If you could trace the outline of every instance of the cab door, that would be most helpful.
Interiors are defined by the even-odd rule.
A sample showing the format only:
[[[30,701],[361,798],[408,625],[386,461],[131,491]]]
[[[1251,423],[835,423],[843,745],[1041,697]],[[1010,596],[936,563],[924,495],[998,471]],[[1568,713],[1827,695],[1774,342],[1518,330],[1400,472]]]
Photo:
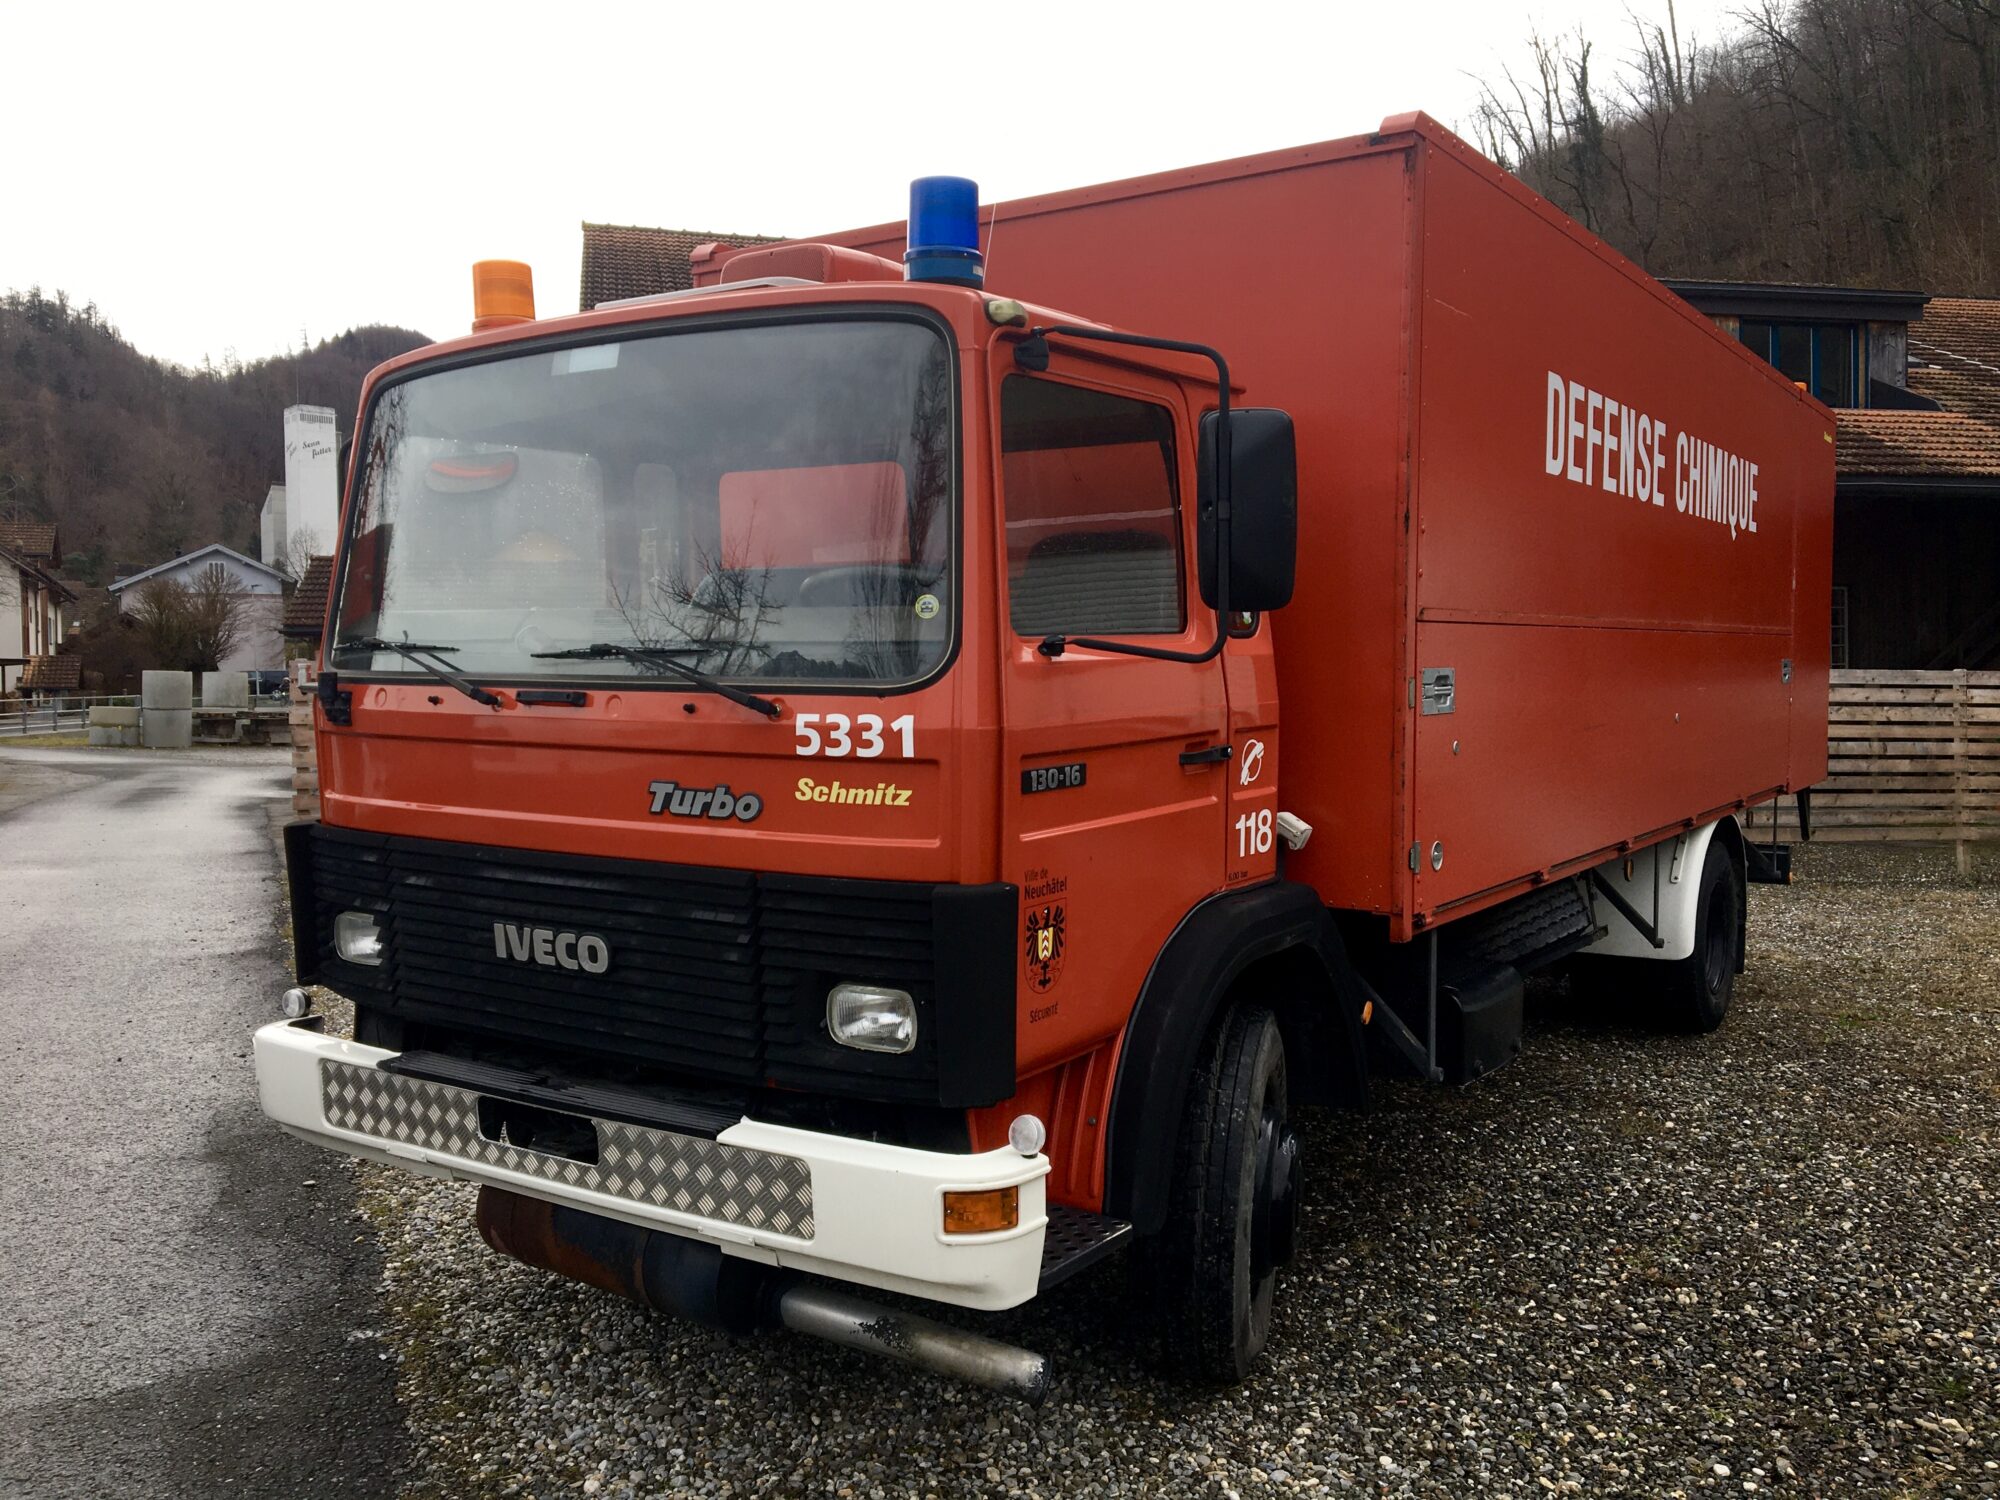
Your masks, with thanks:
[[[1046,372],[1018,371],[1003,344],[993,370],[996,508],[1002,539],[1003,844],[1010,866],[1001,875],[1021,888],[1018,1048],[1021,1075],[1088,1050],[1117,1035],[1153,961],[1187,910],[1222,886],[1231,773],[1228,710],[1222,664],[1164,661],[1069,646],[1058,656],[1037,649],[1051,635],[1091,637],[1194,653],[1212,643],[1216,617],[1201,604],[1195,581],[1193,428],[1182,388],[1167,380],[1057,349]]]

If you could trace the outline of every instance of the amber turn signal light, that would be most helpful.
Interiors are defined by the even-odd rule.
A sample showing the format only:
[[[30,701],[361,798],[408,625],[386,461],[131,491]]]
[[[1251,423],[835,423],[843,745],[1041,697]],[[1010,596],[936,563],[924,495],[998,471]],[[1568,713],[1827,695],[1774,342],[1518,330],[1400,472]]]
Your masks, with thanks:
[[[471,329],[476,332],[535,320],[535,310],[531,268],[525,263],[507,260],[485,260],[473,264],[474,319]]]
[[[974,1191],[946,1191],[943,1196],[943,1231],[947,1234],[964,1234],[983,1233],[1014,1228],[1019,1222],[1018,1187],[1011,1186],[1006,1188]]]

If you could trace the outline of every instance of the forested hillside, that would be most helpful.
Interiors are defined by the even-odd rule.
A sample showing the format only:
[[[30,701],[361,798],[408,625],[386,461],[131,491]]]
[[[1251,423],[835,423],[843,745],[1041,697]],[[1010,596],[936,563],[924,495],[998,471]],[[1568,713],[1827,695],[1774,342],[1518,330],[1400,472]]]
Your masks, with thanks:
[[[1658,275],[1842,283],[1975,295],[2000,295],[2000,4],[1993,0],[1752,0],[1722,37],[1694,38],[1679,28],[1671,3],[1641,0],[1619,32],[1531,38],[1526,63],[1487,85],[1479,144],[1550,199]]]
[[[376,363],[428,341],[410,330],[382,327],[357,328],[300,353],[192,371],[145,356],[125,342],[94,304],[75,305],[63,292],[47,298],[37,290],[0,299],[0,515],[58,521],[69,573],[103,583],[120,564],[149,565],[215,540],[256,556],[260,508],[269,484],[283,480],[282,410],[299,401],[334,407],[343,436],[351,432],[361,379]]]

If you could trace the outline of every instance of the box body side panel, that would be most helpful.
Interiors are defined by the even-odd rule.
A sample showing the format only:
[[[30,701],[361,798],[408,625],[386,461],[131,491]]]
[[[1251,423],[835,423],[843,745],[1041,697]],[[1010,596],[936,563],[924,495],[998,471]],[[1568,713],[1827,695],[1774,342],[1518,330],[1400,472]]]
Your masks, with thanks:
[[[1497,173],[1426,141],[1420,308],[1420,437],[1415,478],[1416,668],[1453,672],[1451,712],[1416,712],[1412,833],[1421,850],[1414,908],[1429,921],[1477,908],[1556,868],[1823,774],[1828,542],[1832,488],[1832,418],[1581,231]]]

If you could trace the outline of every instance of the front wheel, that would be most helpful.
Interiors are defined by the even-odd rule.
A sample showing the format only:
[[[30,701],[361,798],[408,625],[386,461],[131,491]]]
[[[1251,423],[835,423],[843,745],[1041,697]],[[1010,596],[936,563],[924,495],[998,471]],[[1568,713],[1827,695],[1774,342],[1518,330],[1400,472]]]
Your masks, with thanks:
[[[1293,1257],[1300,1192],[1299,1147],[1289,1120],[1285,1049],[1276,1018],[1265,1008],[1238,1008],[1225,1015],[1211,1038],[1193,1077],[1180,1139],[1168,1222],[1153,1249],[1155,1312],[1163,1321],[1166,1355],[1175,1374],[1231,1385],[1247,1377],[1268,1341],[1277,1271]]]

